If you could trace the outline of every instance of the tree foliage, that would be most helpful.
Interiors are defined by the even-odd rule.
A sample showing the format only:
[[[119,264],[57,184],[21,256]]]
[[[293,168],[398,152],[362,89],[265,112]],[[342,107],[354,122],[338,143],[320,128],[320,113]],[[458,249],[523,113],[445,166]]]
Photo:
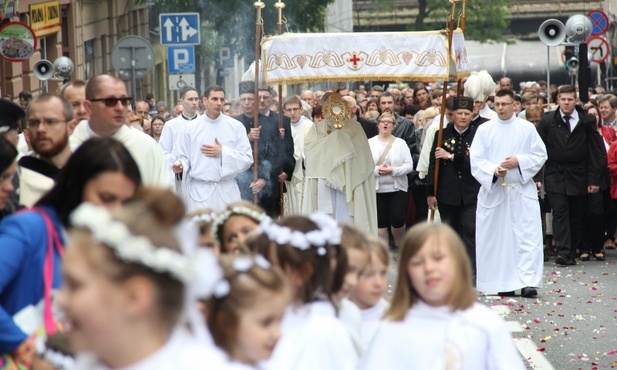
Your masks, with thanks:
[[[200,12],[202,39],[201,51],[206,58],[212,58],[222,45],[233,44],[238,54],[250,60],[254,59],[255,38],[256,28],[256,10],[253,5],[254,0],[151,0],[153,13],[158,17],[158,13],[179,12]],[[288,30],[294,32],[318,32],[323,31],[327,5],[335,0],[286,0],[283,15],[287,20],[287,24],[283,26],[283,31]],[[277,31],[278,12],[274,5],[277,0],[262,0],[266,5],[262,12],[265,35],[275,35]],[[141,2],[146,0],[135,0]]]

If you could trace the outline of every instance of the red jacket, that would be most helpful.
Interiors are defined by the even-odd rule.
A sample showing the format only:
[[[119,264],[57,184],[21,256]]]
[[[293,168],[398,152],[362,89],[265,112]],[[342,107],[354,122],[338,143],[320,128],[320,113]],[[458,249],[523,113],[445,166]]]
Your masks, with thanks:
[[[613,141],[609,149],[607,154],[607,158],[610,175],[610,194],[612,199],[617,199],[617,141]]]

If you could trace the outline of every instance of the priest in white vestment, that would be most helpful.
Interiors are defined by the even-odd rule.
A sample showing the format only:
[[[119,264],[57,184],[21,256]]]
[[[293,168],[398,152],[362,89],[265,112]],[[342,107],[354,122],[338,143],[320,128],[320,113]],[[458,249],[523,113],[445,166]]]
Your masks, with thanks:
[[[174,163],[172,167],[174,173],[183,173],[183,181],[188,181],[186,187],[188,195],[184,196],[188,212],[207,207],[217,212],[223,212],[227,205],[241,199],[240,191],[236,179],[237,174],[247,170],[253,162],[252,150],[244,126],[238,121],[221,113],[224,102],[225,92],[220,86],[212,85],[205,89],[203,101],[206,108],[205,113],[187,124],[185,128],[174,144],[173,157],[182,164]]]
[[[304,148],[305,162],[305,183],[303,195],[302,214],[309,214],[318,212],[330,215],[339,222],[352,224],[366,232],[377,235],[377,220],[374,163],[366,135],[360,124],[356,121],[349,119],[349,109],[347,104],[338,93],[330,93],[323,96],[324,120],[313,125],[306,135]]]
[[[513,109],[514,96],[510,90],[501,90],[494,96],[498,117],[479,126],[470,149],[471,172],[481,185],[478,197],[476,238],[477,290],[485,292],[503,292],[507,295],[513,295],[515,290],[522,289],[521,296],[532,297],[538,294],[535,288],[542,288],[543,266],[543,245],[542,228],[537,190],[533,178],[540,170],[547,158],[546,148],[534,125],[515,116]]]

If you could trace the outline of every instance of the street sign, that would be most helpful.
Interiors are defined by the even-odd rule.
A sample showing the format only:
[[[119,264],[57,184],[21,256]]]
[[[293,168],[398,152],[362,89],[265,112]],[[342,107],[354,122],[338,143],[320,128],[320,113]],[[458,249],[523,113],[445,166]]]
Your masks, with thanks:
[[[145,77],[153,67],[155,62],[155,56],[154,51],[150,43],[142,37],[136,36],[127,36],[118,41],[113,47],[111,56],[112,64],[122,79],[131,79],[132,95],[134,98],[136,94],[136,80]]]
[[[610,47],[608,41],[604,38],[600,36],[592,36],[587,42],[589,51],[592,56],[590,61],[597,63],[601,63],[605,62],[610,55]]]
[[[173,47],[167,47],[168,61],[168,73],[195,73],[195,57],[194,46],[177,46]]]
[[[200,18],[199,13],[167,13],[159,15],[160,38],[160,42],[162,46],[180,45],[200,45]]]
[[[227,68],[234,68],[234,64],[235,48],[233,45],[223,45],[219,51],[215,56],[215,60],[216,68],[220,69]]]
[[[171,90],[181,90],[186,87],[190,86],[195,87],[195,74],[176,74],[168,76],[169,88]]]
[[[587,17],[591,20],[593,25],[592,32],[592,36],[602,35],[609,29],[610,23],[608,16],[601,10],[592,10],[588,12]]]

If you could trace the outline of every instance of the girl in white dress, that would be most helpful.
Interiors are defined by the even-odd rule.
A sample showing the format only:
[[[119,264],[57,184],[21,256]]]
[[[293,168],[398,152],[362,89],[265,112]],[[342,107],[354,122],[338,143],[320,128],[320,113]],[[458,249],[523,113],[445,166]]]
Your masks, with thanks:
[[[179,199],[169,191],[149,189],[140,194],[137,199],[112,214],[106,209],[87,203],[82,204],[71,216],[73,228],[69,232],[69,246],[65,251],[63,269],[65,280],[59,299],[70,326],[70,337],[73,348],[77,352],[75,370],[102,370],[114,369],[133,370],[172,369],[178,370],[201,369],[208,363],[208,369],[224,369],[224,356],[212,345],[207,346],[207,337],[204,332],[205,326],[201,320],[201,338],[196,335],[200,327],[193,324],[191,333],[180,321],[182,314],[190,314],[192,307],[197,311],[196,300],[190,296],[206,296],[214,279],[200,272],[206,271],[213,276],[223,275],[212,252],[201,250],[191,257],[181,253],[180,244],[174,236],[175,226],[184,216],[184,207]]]
[[[511,336],[502,318],[487,307],[478,303],[471,281],[470,264],[462,242],[455,232],[447,225],[425,223],[414,226],[404,237],[399,261],[399,274],[392,302],[366,353],[361,369],[407,370],[411,369],[430,370],[436,369],[475,370],[524,369],[521,357],[514,346]]]
[[[258,369],[257,364],[270,358],[281,333],[280,327],[282,318],[290,299],[289,291],[284,275],[278,267],[272,266],[261,254],[255,257],[223,255],[220,260],[224,273],[223,279],[218,282],[214,290],[213,297],[206,303],[206,314],[208,327],[217,346],[224,350],[231,360],[236,369]]]
[[[376,237],[368,236],[368,247],[370,254],[370,261],[368,265],[361,273],[356,286],[351,292],[350,299],[357,305],[360,310],[361,316],[361,341],[364,351],[372,339],[388,306],[383,297],[387,290],[388,284],[388,273],[389,257],[388,246],[384,240]]]
[[[336,257],[341,252],[341,228],[330,216],[315,214],[309,218],[301,216],[289,216],[276,223],[269,219],[262,221],[258,229],[260,234],[248,241],[249,247],[263,256],[283,270],[291,286],[292,302],[285,312],[281,328],[282,335],[270,360],[261,364],[263,370],[356,370],[358,362],[358,357],[348,332],[337,317],[337,310],[331,299],[333,279],[342,279],[342,276],[333,276]],[[336,270],[345,272],[346,268]]]

